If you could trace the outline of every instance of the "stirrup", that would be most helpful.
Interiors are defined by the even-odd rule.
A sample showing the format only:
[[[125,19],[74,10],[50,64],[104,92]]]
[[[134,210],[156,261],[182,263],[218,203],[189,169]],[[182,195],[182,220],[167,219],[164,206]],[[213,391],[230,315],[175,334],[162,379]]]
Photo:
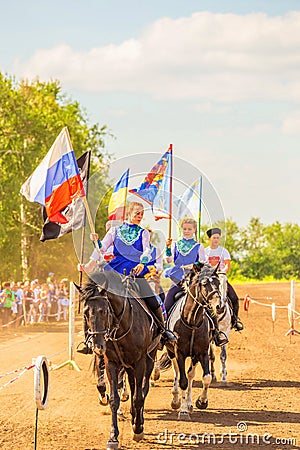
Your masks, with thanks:
[[[239,318],[238,318],[234,320],[232,324],[232,328],[236,330],[237,331],[241,331],[245,328],[244,327],[242,323]]]
[[[79,343],[76,349],[76,352],[83,354],[93,354],[93,350],[84,343],[86,342],[82,342],[80,343]],[[80,349],[79,347],[82,345],[82,346]]]
[[[163,330],[162,336],[168,341],[175,342],[177,341],[177,338],[175,334],[170,330],[164,329],[166,330]]]
[[[217,346],[221,347],[229,343],[229,341],[225,333],[224,332],[215,330],[214,341]]]

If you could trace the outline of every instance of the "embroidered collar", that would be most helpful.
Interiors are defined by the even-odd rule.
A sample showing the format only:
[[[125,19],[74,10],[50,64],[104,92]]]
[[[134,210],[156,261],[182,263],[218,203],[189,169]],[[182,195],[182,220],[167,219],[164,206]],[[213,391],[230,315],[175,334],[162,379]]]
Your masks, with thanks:
[[[143,229],[138,225],[128,223],[124,223],[124,224],[117,228],[117,236],[127,245],[132,245],[138,240]]]
[[[193,239],[187,239],[183,238],[177,242],[177,248],[180,254],[184,256],[185,256],[190,253],[190,251],[199,243]]]

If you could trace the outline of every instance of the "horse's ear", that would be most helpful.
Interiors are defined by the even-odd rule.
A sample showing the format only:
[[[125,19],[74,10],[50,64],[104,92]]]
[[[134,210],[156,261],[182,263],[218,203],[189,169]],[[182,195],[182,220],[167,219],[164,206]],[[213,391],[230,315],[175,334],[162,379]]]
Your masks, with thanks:
[[[193,264],[192,270],[195,274],[200,272],[204,266],[204,263],[200,262],[197,262]]]
[[[77,285],[74,281],[73,283],[76,288],[80,293],[81,295],[83,291],[81,287],[82,286]]]
[[[215,275],[217,275],[217,273],[219,269],[220,265],[220,260],[217,265],[215,267],[212,274]]]

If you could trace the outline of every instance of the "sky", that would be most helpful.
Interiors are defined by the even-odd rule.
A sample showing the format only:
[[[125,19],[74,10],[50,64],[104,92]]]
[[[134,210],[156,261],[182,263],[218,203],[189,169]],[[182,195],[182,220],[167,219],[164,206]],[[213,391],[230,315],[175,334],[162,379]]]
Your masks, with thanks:
[[[2,43],[0,57],[0,70],[18,78],[25,77],[30,80],[38,77],[42,80],[59,79],[64,93],[80,103],[87,113],[91,123],[105,124],[114,136],[106,140],[106,149],[122,163],[113,165],[120,170],[130,161],[133,171],[140,170],[141,162],[146,173],[172,143],[175,157],[174,174],[177,179],[184,179],[182,186],[191,183],[199,173],[204,176],[203,193],[208,210],[216,207],[208,192],[214,191],[222,206],[222,214],[244,228],[252,217],[259,217],[264,224],[290,222],[300,224],[299,194],[300,186],[300,154],[299,149],[300,127],[300,6],[298,0],[225,0],[151,0],[59,0],[44,1],[34,0],[5,2],[1,0],[0,37]]]

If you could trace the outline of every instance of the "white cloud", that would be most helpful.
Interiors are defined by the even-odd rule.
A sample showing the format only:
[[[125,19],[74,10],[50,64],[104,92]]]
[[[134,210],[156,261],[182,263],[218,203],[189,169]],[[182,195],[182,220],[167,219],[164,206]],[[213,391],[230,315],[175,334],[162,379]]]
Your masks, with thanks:
[[[299,135],[300,133],[300,110],[296,110],[289,113],[285,118],[282,123],[281,129],[284,134],[291,135]]]
[[[181,19],[161,18],[145,29],[139,39],[129,39],[118,45],[109,45],[82,52],[77,51],[65,43],[50,49],[39,49],[28,61],[16,61],[13,72],[20,76],[24,76],[30,79],[38,76],[42,79],[59,78],[66,87],[97,92],[108,92],[112,91],[144,93],[158,98],[179,99],[200,99],[206,101],[227,101],[258,100],[262,99],[300,101],[300,95],[300,12],[290,12],[283,16],[271,17],[261,13],[244,15],[228,14],[215,14],[208,12],[200,12]]]

